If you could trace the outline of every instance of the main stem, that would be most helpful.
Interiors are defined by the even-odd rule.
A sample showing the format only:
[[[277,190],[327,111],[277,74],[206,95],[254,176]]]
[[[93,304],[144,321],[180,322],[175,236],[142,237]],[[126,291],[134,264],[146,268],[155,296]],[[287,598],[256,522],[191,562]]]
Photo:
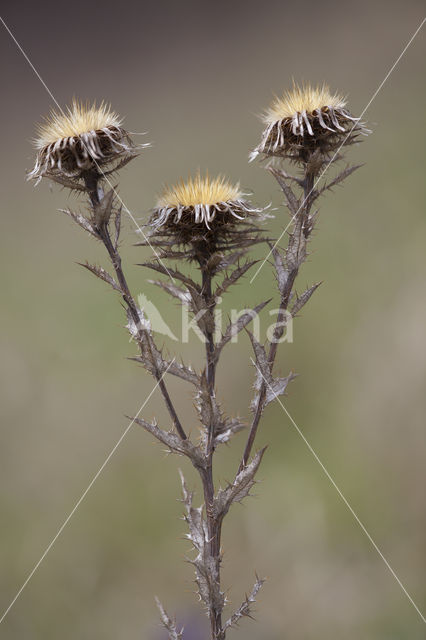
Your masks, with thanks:
[[[289,273],[284,292],[282,293],[280,305],[273,335],[273,340],[270,345],[268,356],[268,361],[272,372],[277,352],[279,341],[282,336],[284,329],[284,324],[289,303],[294,284],[300,267],[296,267]],[[267,389],[266,381],[263,381],[260,389],[258,402],[241,462],[238,470],[238,474],[247,465],[254,443],[262,414],[263,412]],[[312,203],[311,196],[313,188],[315,176],[308,168],[308,162],[306,162],[303,183],[303,200],[301,205],[297,214],[304,220],[308,218]]]
[[[213,474],[214,436],[214,424],[206,425],[208,429],[206,450],[207,462],[206,468],[201,474],[203,485],[208,533],[209,537],[209,555],[213,558],[215,573],[214,579],[220,588],[220,549],[222,518],[215,518],[213,511],[213,506],[215,492]],[[200,260],[200,266],[202,274],[202,295],[209,315],[211,319],[211,329],[206,330],[205,342],[206,356],[206,377],[209,395],[213,399],[215,392],[215,379],[216,369],[214,333],[214,310],[215,302],[212,295],[212,276],[205,262]],[[211,640],[224,640],[225,636],[222,627],[222,610],[213,601],[210,605],[209,615],[211,628]]]

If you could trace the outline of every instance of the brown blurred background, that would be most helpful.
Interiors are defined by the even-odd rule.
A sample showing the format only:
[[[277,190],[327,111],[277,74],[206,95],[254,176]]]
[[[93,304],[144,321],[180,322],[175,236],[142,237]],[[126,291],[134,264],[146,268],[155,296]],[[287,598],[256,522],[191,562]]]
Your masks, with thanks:
[[[294,326],[294,343],[281,349],[277,368],[285,375],[291,368],[301,374],[292,386],[285,404],[421,610],[425,611],[425,414],[426,340],[424,174],[424,29],[413,43],[365,114],[374,134],[347,154],[351,161],[367,164],[324,201],[311,259],[299,279],[299,287],[322,279],[324,283]],[[422,2],[204,2],[16,3],[5,8],[3,17],[60,104],[66,105],[73,97],[110,100],[131,131],[147,131],[153,146],[121,173],[120,194],[137,219],[144,220],[162,185],[200,168],[223,173],[254,192],[254,201],[279,206],[282,198],[275,184],[257,163],[247,164],[248,151],[256,145],[262,127],[256,116],[293,79],[326,83],[348,95],[351,110],[359,115],[424,17]],[[152,379],[124,357],[134,353],[123,328],[122,310],[116,296],[75,263],[87,259],[105,264],[101,250],[56,209],[80,205],[59,188],[25,183],[25,171],[32,166],[34,125],[52,107],[52,100],[4,28],[0,40],[2,66],[1,243],[2,306],[1,323],[0,606],[5,609],[129,423],[123,416],[135,412],[152,388]],[[224,539],[224,583],[235,606],[252,584],[255,569],[270,578],[259,598],[256,623],[248,621],[229,637],[272,640],[292,639],[399,640],[423,638],[426,627],[278,405],[268,407],[258,444],[270,443],[254,498],[228,515]],[[193,487],[198,485],[186,461],[166,456],[147,434],[135,427],[131,430],[1,626],[0,636],[12,640],[160,639],[154,593],[189,627],[185,640],[204,640],[206,626],[194,598],[191,567],[183,562],[188,546],[183,537],[177,468],[182,465]],[[220,392],[230,411],[246,414],[252,375],[247,341],[243,340],[228,355],[221,369]],[[136,247],[133,225],[127,219],[122,248],[132,286],[156,303],[173,328],[180,312],[144,280],[149,276],[135,265],[149,255]],[[253,304],[274,290],[268,265],[254,283],[240,286],[233,304]],[[241,436],[221,454],[217,478],[228,479],[244,444]],[[195,426],[190,393],[177,383],[170,386],[187,423]],[[157,394],[143,412],[167,421]],[[277,235],[288,219],[282,208],[272,225]],[[196,365],[201,353],[196,342],[184,352]]]

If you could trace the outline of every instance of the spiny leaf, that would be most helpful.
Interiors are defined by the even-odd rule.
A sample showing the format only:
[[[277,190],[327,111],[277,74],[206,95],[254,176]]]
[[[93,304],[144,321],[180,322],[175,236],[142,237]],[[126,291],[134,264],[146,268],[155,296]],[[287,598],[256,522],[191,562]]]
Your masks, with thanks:
[[[227,269],[231,266],[235,264],[240,258],[246,254],[246,250],[238,251],[233,253],[229,253],[225,255],[219,254],[214,255],[219,255],[220,261],[215,264],[215,268],[214,273],[216,274]]]
[[[278,169],[282,177],[286,179],[297,183],[298,185],[299,186],[303,188],[304,184],[304,180],[302,179],[287,173],[287,172],[282,169]]]
[[[143,263],[139,263],[138,266],[146,267],[175,279],[179,280],[188,286],[200,291],[199,285],[190,278],[178,270],[175,270],[165,266],[158,262],[147,262]]]
[[[97,227],[101,227],[108,224],[109,220],[111,216],[112,212],[113,201],[115,193],[115,188],[113,188],[108,191],[105,194],[100,200],[93,208],[94,222]]]
[[[170,361],[162,359],[159,371],[162,373],[168,373],[191,383],[197,387],[199,383],[199,377],[195,371],[190,367],[187,366],[182,363],[179,363],[174,360]],[[140,363],[151,372],[153,372],[153,368],[150,364],[148,358],[140,356],[129,357],[129,359]]]
[[[252,344],[255,356],[256,376],[254,386],[256,393],[251,403],[250,407],[253,412],[257,411],[259,402],[263,403],[261,407],[262,412],[266,406],[280,395],[284,394],[288,384],[297,376],[291,372],[286,378],[273,378],[271,370],[271,364],[268,359],[265,348],[256,339],[251,332],[248,331]]]
[[[266,383],[266,392],[264,405],[265,407],[271,402],[275,400],[279,396],[284,394],[288,384],[297,376],[291,372],[287,377],[283,378],[274,378],[269,382]]]
[[[216,399],[215,393],[210,390],[205,372],[203,372],[200,378],[200,384],[195,399],[195,406],[201,423],[207,435],[210,431],[214,434],[221,432],[225,421],[222,415],[221,409]]]
[[[137,157],[138,157],[139,153],[135,150],[134,150],[130,152],[128,150],[126,153],[126,157],[116,164],[112,169],[108,171],[103,173],[104,177],[115,173],[124,167],[131,161]]]
[[[317,191],[316,197],[318,197],[322,194],[327,190],[331,190],[335,186],[341,183],[354,172],[358,169],[365,165],[360,164],[359,165],[347,166],[343,171],[339,173],[337,177]]]
[[[289,271],[297,270],[306,258],[306,246],[307,242],[303,226],[303,218],[299,215],[296,219],[293,230],[290,235],[288,245],[286,252],[286,263]]]
[[[251,489],[255,483],[254,479],[266,450],[266,446],[257,452],[249,464],[243,468],[241,472],[237,474],[233,482],[224,489],[220,489],[215,497],[213,507],[215,518],[223,518],[226,514],[233,503],[240,502],[249,495]]]
[[[321,282],[315,284],[306,290],[301,295],[297,297],[293,305],[290,310],[291,314],[294,318],[296,315],[303,307],[308,301],[315,291],[320,286]]]
[[[200,598],[206,606],[207,610],[214,608],[218,611],[222,611],[225,601],[224,593],[220,590],[220,585],[217,560],[211,555],[209,541],[209,534],[206,520],[203,516],[203,506],[198,508],[194,508],[192,503],[193,499],[193,493],[188,490],[182,472],[180,471],[183,495],[183,500],[185,507],[185,513],[184,520],[188,524],[189,530],[187,537],[191,542],[196,552],[196,556],[193,560],[189,559],[189,562],[194,566],[196,581]]]
[[[122,208],[121,206],[116,210],[114,218],[115,233],[114,244],[114,248],[117,252],[118,245],[121,229],[121,222]]]
[[[159,599],[156,597],[155,599],[157,607],[159,610],[162,623],[165,628],[168,632],[169,640],[182,640],[183,634],[183,628],[179,631],[177,630],[176,623],[176,619],[171,619],[163,607]]]
[[[47,177],[53,181],[60,184],[65,187],[73,190],[86,192],[87,190],[86,186],[82,184],[75,180],[73,180],[62,175],[53,174],[48,172]]]
[[[247,332],[250,338],[255,356],[256,364],[262,374],[265,378],[267,380],[271,379],[271,365],[268,359],[266,352],[265,347],[259,343],[259,342],[251,332],[248,329]]]
[[[252,618],[252,607],[256,600],[257,595],[264,583],[266,579],[260,579],[256,574],[256,581],[249,595],[247,595],[244,601],[231,617],[224,623],[223,630],[225,631],[231,627],[237,626],[239,622],[243,617],[247,617]]]
[[[180,288],[170,282],[166,281],[165,282],[156,280],[148,280],[149,283],[161,288],[171,295],[179,300],[182,304],[188,305],[191,300],[191,296],[189,291]]]
[[[274,259],[275,267],[277,278],[278,286],[281,296],[283,296],[285,291],[288,280],[288,272],[284,265],[282,254],[280,250],[272,245],[269,245]]]
[[[298,212],[300,207],[300,203],[295,194],[289,185],[287,184],[285,174],[279,170],[273,167],[269,167],[268,169],[270,172],[276,179],[285,195],[287,201],[287,205],[291,213],[296,216]]]
[[[127,416],[132,421],[142,427],[168,448],[172,452],[189,457],[197,469],[204,469],[206,463],[204,454],[199,447],[195,445],[188,439],[183,440],[175,433],[171,431],[166,431],[158,427],[156,422],[151,423],[137,417],[131,418]]]
[[[197,392],[195,398],[195,407],[200,421],[203,428],[203,441],[207,443],[207,438],[210,431],[213,435],[214,447],[218,444],[228,442],[233,435],[243,429],[247,425],[238,418],[230,418],[223,413],[220,403],[217,401],[215,393],[210,391],[205,372],[203,372],[200,377],[197,377]]]
[[[241,266],[236,267],[229,276],[227,275],[222,282],[216,289],[215,296],[218,297],[224,293],[227,289],[238,281],[238,279],[245,275],[245,274],[252,266],[258,262],[258,260],[247,261],[247,262]]]
[[[259,313],[272,299],[268,299],[252,309],[247,311],[238,317],[238,319],[229,323],[221,339],[216,346],[214,355],[216,362],[219,357],[220,353],[225,345],[235,336],[243,330]]]
[[[96,238],[99,239],[99,236],[96,231],[91,224],[89,220],[82,215],[72,211],[68,209],[59,209],[60,212],[64,213],[70,217],[82,228]]]
[[[247,425],[238,418],[226,418],[225,421],[215,436],[214,441],[214,445],[228,442],[232,437],[234,435],[245,428]]]
[[[101,267],[97,265],[92,265],[88,263],[77,263],[81,266],[85,268],[99,278],[113,287],[118,292],[123,293],[118,283],[114,279],[106,270]]]

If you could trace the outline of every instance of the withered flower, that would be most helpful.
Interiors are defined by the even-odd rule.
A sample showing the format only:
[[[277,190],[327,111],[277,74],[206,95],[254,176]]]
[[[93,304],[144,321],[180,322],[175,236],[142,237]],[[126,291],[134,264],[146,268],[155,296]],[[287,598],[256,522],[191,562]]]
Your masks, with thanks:
[[[347,110],[345,100],[337,94],[332,94],[327,86],[317,87],[293,85],[292,90],[285,92],[281,98],[277,97],[263,115],[262,119],[266,126],[260,143],[250,155],[251,161],[260,154],[269,157],[287,157],[294,160],[306,160],[309,155],[316,151],[326,155],[335,151],[341,146],[352,144],[360,134],[365,135],[369,132],[360,121]]]
[[[190,177],[186,182],[182,180],[174,186],[165,188],[150,218],[151,236],[155,237],[157,246],[185,245],[187,258],[193,258],[200,253],[210,254],[217,250],[224,250],[241,246],[248,246],[249,238],[256,241],[252,234],[260,230],[255,226],[263,217],[264,209],[254,207],[247,201],[238,184],[233,185],[220,176],[213,178],[196,173],[195,177]]]
[[[35,145],[38,151],[35,166],[28,176],[29,179],[36,178],[37,182],[43,177],[58,179],[67,178],[80,179],[84,173],[95,168],[99,171],[105,168],[111,171],[125,164],[136,155],[136,148],[127,132],[122,126],[122,119],[103,102],[98,106],[94,102],[91,106],[74,100],[65,112],[53,111],[43,124],[39,125]]]

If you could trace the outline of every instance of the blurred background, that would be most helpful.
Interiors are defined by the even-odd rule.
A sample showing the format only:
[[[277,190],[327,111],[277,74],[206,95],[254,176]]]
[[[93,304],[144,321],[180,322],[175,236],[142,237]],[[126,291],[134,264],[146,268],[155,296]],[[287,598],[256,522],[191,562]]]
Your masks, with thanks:
[[[424,175],[425,35],[423,28],[364,115],[374,133],[347,153],[350,162],[367,164],[321,202],[321,217],[310,260],[299,277],[299,289],[320,279],[324,283],[294,325],[294,342],[280,349],[277,370],[284,375],[291,369],[300,373],[285,400],[286,406],[421,610],[425,612],[425,480],[426,340]],[[130,131],[146,132],[153,146],[121,172],[118,191],[138,221],[145,221],[162,185],[201,168],[223,173],[254,192],[254,202],[281,207],[282,197],[274,181],[257,163],[247,164],[248,151],[256,145],[262,128],[256,115],[293,80],[323,83],[347,95],[352,113],[360,114],[424,17],[422,2],[254,2],[106,2],[13,3],[2,16],[59,103],[64,106],[74,97],[110,101]],[[0,609],[6,608],[129,423],[124,416],[135,413],[153,387],[152,379],[126,357],[133,354],[118,297],[75,263],[88,260],[106,265],[102,250],[57,209],[68,206],[83,210],[84,205],[56,186],[26,184],[25,172],[32,167],[34,127],[54,103],[4,28],[1,32],[2,90],[1,324]],[[424,639],[424,624],[280,407],[269,405],[257,445],[269,443],[254,498],[234,508],[224,522],[224,584],[235,607],[253,584],[255,571],[269,579],[259,597],[255,623],[248,620],[228,635],[253,640]],[[153,599],[155,593],[187,629],[185,640],[206,640],[207,624],[195,599],[192,570],[184,561],[187,551],[177,470],[180,465],[202,501],[197,481],[186,460],[166,456],[149,435],[133,427],[1,625],[0,636],[10,639],[163,640]],[[219,394],[230,413],[246,416],[253,376],[246,339],[230,347],[219,372]],[[135,264],[149,258],[149,252],[135,247],[135,226],[126,219],[121,250],[134,292],[142,292],[156,304],[171,327],[179,327],[180,312],[145,279],[151,276]],[[268,264],[250,287],[248,279],[237,290],[231,306],[250,305],[276,293]],[[217,479],[229,479],[242,451],[243,435],[218,454]],[[196,430],[190,390],[171,379],[170,388],[188,427]],[[169,426],[158,394],[154,395],[142,414]],[[195,367],[202,362],[198,340],[182,350]],[[280,208],[271,226],[277,235],[287,222],[287,212]]]

